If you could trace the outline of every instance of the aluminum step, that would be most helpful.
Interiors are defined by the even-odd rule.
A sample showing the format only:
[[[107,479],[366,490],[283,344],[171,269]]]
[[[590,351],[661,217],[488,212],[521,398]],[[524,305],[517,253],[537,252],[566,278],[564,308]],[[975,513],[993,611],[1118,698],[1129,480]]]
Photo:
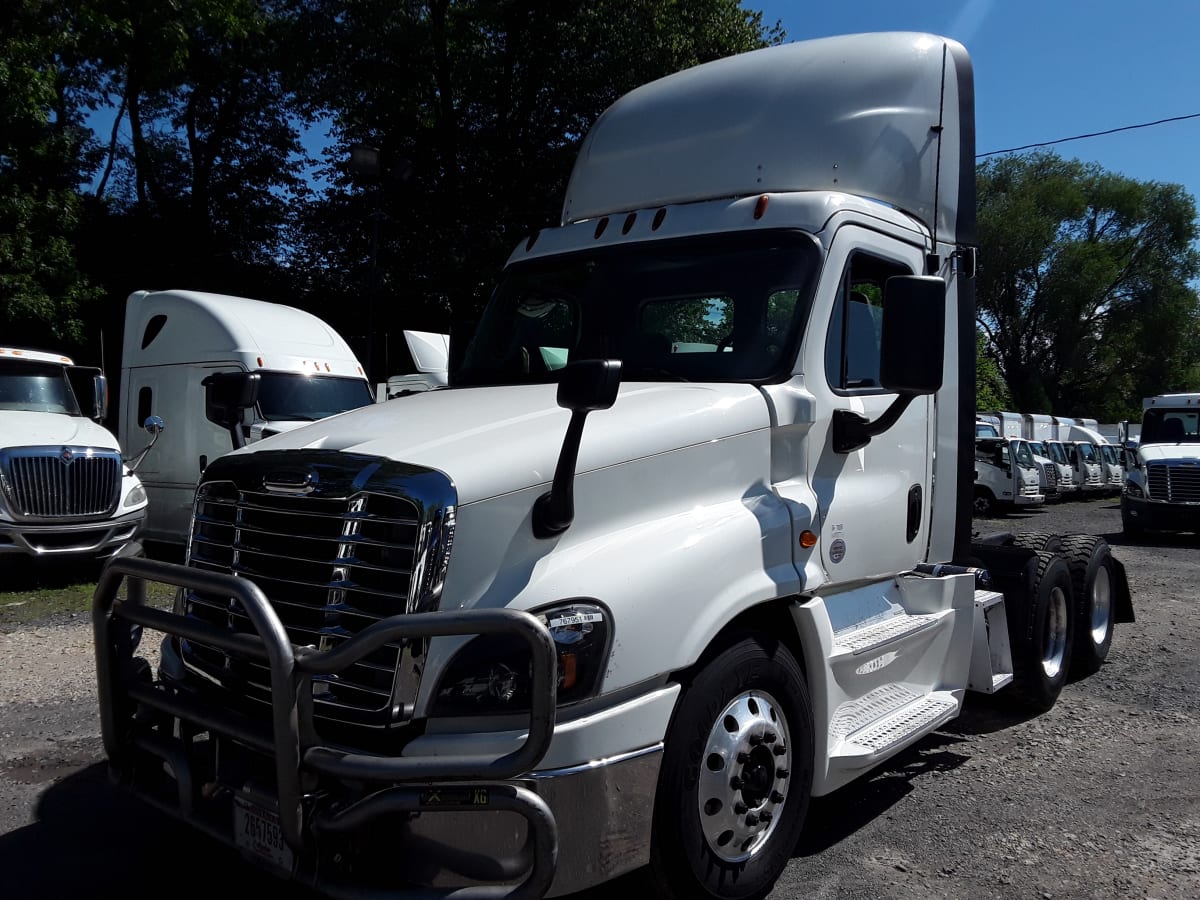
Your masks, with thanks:
[[[934,627],[950,613],[946,612],[922,615],[896,615],[878,622],[835,633],[831,657],[832,661],[866,654],[882,648],[886,645]]]
[[[933,730],[956,715],[959,708],[959,700],[950,691],[937,691],[922,695],[901,684],[888,684],[844,705],[834,715],[830,727],[831,767],[854,769],[870,766]]]

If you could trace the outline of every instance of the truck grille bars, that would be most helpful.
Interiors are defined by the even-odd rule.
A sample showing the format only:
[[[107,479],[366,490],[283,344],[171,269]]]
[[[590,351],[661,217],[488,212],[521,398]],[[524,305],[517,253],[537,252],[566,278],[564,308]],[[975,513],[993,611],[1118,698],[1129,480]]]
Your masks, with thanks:
[[[394,615],[437,609],[453,528],[453,505],[432,503],[413,492],[414,484],[402,472],[380,478],[378,461],[365,479],[307,467],[289,457],[287,469],[275,469],[276,460],[268,458],[269,467],[214,463],[198,491],[189,548],[189,566],[249,578],[264,592],[294,645],[323,651],[334,649],[378,621]],[[360,725],[383,726],[409,718],[423,662],[422,643],[397,641],[383,645],[335,675],[317,675],[312,690],[318,717]],[[183,659],[193,671],[244,696],[268,704],[271,686],[267,666],[196,641],[182,642]],[[247,634],[253,631],[249,616],[235,599],[191,589],[183,593],[183,612],[192,619]]]
[[[1173,465],[1165,463],[1153,463],[1147,466],[1149,496],[1151,500],[1178,503],[1200,503],[1200,465]]]
[[[0,479],[9,508],[22,518],[34,519],[110,515],[119,501],[122,476],[122,463],[118,452],[66,446],[26,447],[0,452]]]

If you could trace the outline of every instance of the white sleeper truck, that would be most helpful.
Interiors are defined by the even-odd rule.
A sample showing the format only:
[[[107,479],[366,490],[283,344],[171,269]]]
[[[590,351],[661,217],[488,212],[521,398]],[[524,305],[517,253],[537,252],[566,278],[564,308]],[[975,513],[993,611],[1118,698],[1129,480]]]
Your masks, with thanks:
[[[1053,705],[1070,670],[1094,671],[1132,607],[1123,568],[1098,536],[1003,534],[972,542],[975,210],[972,70],[962,46],[931,34],[871,34],[787,44],[698,66],[632,91],[607,110],[584,139],[558,226],[533,233],[516,248],[446,389],[414,394],[263,440],[209,463],[196,492],[187,565],[123,559],[108,565],[94,599],[100,706],[106,752],[119,783],[280,873],[341,897],[534,897],[566,894],[646,866],[657,897],[763,898],[792,857],[811,797],[836,790],[959,715],[967,691],[1000,692],[1037,711]],[[145,579],[180,587],[172,613],[142,603]],[[156,672],[135,655],[154,630],[166,634]],[[212,402],[235,410],[244,399],[233,384]]]
[[[23,348],[0,347],[0,557],[61,558],[65,556],[103,558],[116,554],[129,545],[143,524],[148,500],[142,485],[122,458],[115,436],[100,424],[107,411],[107,385],[100,369],[76,366],[68,356]]]
[[[1131,464],[1124,470],[1125,480],[1121,498],[1122,523],[1125,534],[1136,537],[1147,531],[1200,531],[1200,393],[1177,393],[1144,398],[1144,414],[1138,443],[1125,454]]]
[[[371,387],[353,351],[334,329],[315,315],[293,307],[241,297],[183,290],[138,291],[127,297],[122,357],[120,440],[130,453],[149,417],[155,414],[168,425],[138,470],[151,501],[143,538],[182,545],[188,541],[197,479],[207,462],[237,447],[374,401]],[[235,422],[216,422],[207,415],[205,378],[228,373],[255,373],[254,394]]]

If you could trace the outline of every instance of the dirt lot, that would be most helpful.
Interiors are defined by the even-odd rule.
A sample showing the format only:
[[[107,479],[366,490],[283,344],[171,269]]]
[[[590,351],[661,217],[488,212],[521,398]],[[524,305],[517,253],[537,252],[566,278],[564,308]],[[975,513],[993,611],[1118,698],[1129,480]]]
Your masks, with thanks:
[[[1078,531],[1106,535],[1130,574],[1138,622],[1119,627],[1107,665],[1091,677],[1068,685],[1054,710],[1033,719],[1014,715],[999,701],[972,696],[962,717],[861,781],[815,803],[795,858],[772,897],[781,898],[1193,898],[1200,897],[1200,778],[1195,773],[1200,737],[1200,537],[1159,536],[1132,547],[1123,543],[1115,501],[1065,504],[976,525],[983,530]],[[0,571],[0,894],[7,898],[86,896],[133,898],[196,896],[237,885],[250,891],[280,887],[242,864],[235,856],[127,800],[106,783],[96,721],[90,632],[78,572],[42,571],[14,576]],[[646,894],[639,876],[587,893],[588,900]]]

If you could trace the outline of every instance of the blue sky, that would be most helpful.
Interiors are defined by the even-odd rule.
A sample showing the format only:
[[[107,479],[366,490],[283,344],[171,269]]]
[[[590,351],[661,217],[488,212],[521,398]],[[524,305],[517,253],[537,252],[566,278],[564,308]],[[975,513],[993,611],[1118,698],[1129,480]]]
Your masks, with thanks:
[[[973,60],[976,90],[977,149],[980,153],[1200,112],[1200,0],[921,0],[843,0],[823,3],[810,0],[743,0],[744,7],[763,11],[765,22],[782,21],[789,41],[863,31],[926,31],[953,37],[965,45]],[[1200,193],[1200,120],[1195,119],[1050,147],[1062,157],[1093,161],[1107,169],[1139,180],[1180,183],[1196,198]]]

